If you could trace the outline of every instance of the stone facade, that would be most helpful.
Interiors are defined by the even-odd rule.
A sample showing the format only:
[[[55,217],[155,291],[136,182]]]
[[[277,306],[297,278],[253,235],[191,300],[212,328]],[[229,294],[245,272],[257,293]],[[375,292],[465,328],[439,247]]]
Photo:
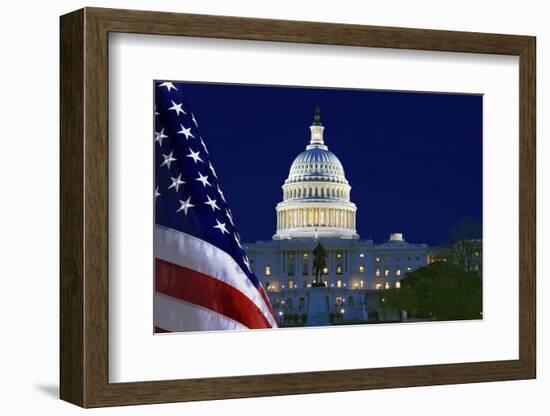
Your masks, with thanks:
[[[317,107],[314,122],[310,127],[311,137],[306,150],[297,156],[283,185],[283,200],[276,205],[277,221],[277,230],[272,240],[258,242],[245,245],[251,267],[265,287],[273,307],[282,320],[312,326],[344,321],[366,321],[375,317],[382,320],[398,319],[384,312],[382,291],[394,287],[399,288],[401,280],[407,272],[427,264],[428,248],[427,244],[413,244],[406,242],[401,233],[392,233],[386,242],[377,245],[371,240],[361,240],[356,230],[356,206],[351,200],[351,187],[346,178],[342,164],[324,143],[324,128],[321,123],[319,108]],[[326,287],[311,287],[314,278],[312,251],[318,241],[325,247],[327,254],[327,266],[321,275]]]

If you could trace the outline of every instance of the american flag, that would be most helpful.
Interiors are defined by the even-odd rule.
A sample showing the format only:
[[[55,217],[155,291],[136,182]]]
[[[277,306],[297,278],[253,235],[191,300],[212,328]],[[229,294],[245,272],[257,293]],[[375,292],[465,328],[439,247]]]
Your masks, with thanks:
[[[155,229],[154,233],[155,277],[154,320],[155,332],[169,332],[215,330],[234,330],[252,328],[277,328],[277,320],[263,288],[251,268],[236,228],[234,219],[223,192],[204,140],[200,133],[197,117],[186,103],[182,84],[164,81],[154,82],[155,107],[154,115],[155,177]]]

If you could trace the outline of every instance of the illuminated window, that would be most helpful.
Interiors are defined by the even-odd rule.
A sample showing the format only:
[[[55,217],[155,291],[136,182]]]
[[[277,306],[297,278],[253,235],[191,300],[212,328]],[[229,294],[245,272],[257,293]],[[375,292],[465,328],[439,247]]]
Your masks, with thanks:
[[[386,277],[389,276],[389,270],[387,269],[385,269],[384,274]]]
[[[477,257],[479,257],[479,252],[477,251],[473,254]]]
[[[397,289],[401,288],[401,286],[400,282],[396,282],[395,286]]]
[[[382,288],[382,284],[381,283],[377,283],[375,287],[376,287],[377,291],[378,290]]]
[[[337,298],[336,296],[336,305],[338,305],[338,306],[342,304],[342,297],[338,296]]]
[[[364,253],[360,253],[360,257],[363,258],[364,258]]]
[[[327,275],[328,273],[328,267],[324,267],[322,271],[324,275]]]
[[[411,271],[411,267],[407,267],[407,271]]]
[[[380,262],[380,257],[376,257],[376,262]]]
[[[292,289],[294,288],[294,284],[293,280],[290,280],[288,283],[289,288]]]
[[[362,273],[366,272],[365,271],[365,268],[363,264],[360,264],[359,268],[359,272]]]
[[[339,260],[342,256],[341,252],[337,252],[336,256]]]
[[[360,282],[360,287],[363,288],[364,286],[364,282],[362,279]]]
[[[342,274],[342,267],[341,265],[337,265],[336,272],[338,274]]]
[[[303,259],[307,260],[309,256],[308,253],[304,253],[303,255]]]
[[[376,269],[376,276],[379,277],[380,275],[380,269]]]
[[[265,268],[265,274],[266,276],[270,276],[271,274],[271,270],[270,265],[266,265]]]
[[[343,281],[339,280],[337,282],[337,287],[340,288],[342,287],[342,282]]]
[[[389,286],[389,282],[386,282],[385,285],[385,289],[389,289],[390,285]]]
[[[401,274],[401,270],[399,269],[397,269],[396,274],[398,276],[402,275]]]

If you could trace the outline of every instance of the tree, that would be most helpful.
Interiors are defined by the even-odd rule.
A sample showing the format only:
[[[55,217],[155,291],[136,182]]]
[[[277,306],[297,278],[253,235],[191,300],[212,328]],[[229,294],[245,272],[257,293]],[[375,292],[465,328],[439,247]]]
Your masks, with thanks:
[[[401,289],[396,288],[385,291],[385,306],[395,310],[406,310],[411,318],[418,318],[440,320],[453,320],[476,319],[481,318],[482,306],[482,282],[478,273],[466,271],[457,264],[446,262],[436,262],[408,273],[401,281]]]
[[[322,244],[319,242],[313,251],[313,271],[315,275],[315,280],[311,286],[324,286],[324,283],[322,281],[322,274],[323,270],[327,267],[326,257],[327,257],[326,251]]]
[[[481,253],[482,245],[480,240],[482,231],[480,225],[468,217],[463,217],[455,224],[450,228],[449,235],[451,242],[450,250],[451,260],[458,264],[461,268],[467,272],[474,271],[474,264],[477,262],[478,266],[476,271],[481,272]]]

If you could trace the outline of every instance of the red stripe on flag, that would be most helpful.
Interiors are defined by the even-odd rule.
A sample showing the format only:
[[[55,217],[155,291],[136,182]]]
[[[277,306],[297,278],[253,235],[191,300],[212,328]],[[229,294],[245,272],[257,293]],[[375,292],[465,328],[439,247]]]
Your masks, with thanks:
[[[250,299],[230,285],[197,271],[155,258],[155,290],[159,293],[207,308],[230,318],[252,329],[272,327],[260,309]]]

